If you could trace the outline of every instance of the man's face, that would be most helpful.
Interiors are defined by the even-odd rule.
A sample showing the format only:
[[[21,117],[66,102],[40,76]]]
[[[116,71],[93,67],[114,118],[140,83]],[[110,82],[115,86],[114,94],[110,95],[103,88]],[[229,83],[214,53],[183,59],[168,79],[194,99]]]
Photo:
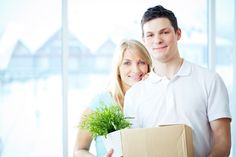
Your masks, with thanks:
[[[150,53],[153,59],[158,61],[161,62],[167,62],[172,59],[178,54],[177,43],[181,36],[181,30],[177,30],[176,33],[170,22],[167,18],[157,18],[147,22],[143,25],[144,36],[143,37],[144,42]]]

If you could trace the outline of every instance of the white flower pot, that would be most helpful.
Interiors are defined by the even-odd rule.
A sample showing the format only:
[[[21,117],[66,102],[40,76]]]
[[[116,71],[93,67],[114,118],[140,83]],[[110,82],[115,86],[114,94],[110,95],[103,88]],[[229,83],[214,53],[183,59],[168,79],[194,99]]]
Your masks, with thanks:
[[[122,155],[122,151],[121,138],[120,131],[114,131],[116,132],[109,133],[106,138],[103,136],[104,145],[105,145],[107,151],[108,151],[112,148],[114,151],[112,157],[121,157]]]

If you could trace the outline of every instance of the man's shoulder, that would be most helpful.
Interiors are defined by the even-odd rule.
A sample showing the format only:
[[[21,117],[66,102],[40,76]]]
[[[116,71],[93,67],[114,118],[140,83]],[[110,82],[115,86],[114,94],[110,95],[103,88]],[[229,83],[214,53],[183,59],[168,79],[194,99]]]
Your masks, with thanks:
[[[199,65],[198,64],[189,62],[188,64],[191,65],[192,73],[191,71],[192,78],[194,78],[198,80],[203,80],[209,82],[211,82],[215,80],[221,79],[221,76],[216,72],[207,68],[207,67]]]
[[[146,86],[147,80],[143,80],[141,81],[140,81],[133,85],[127,92],[128,93],[136,94],[134,93],[140,93],[140,91],[142,91]]]
[[[191,67],[193,72],[196,73],[201,73],[202,75],[206,75],[210,76],[211,75],[212,76],[216,74],[217,73],[207,68],[206,66],[197,64],[192,62],[187,62]]]

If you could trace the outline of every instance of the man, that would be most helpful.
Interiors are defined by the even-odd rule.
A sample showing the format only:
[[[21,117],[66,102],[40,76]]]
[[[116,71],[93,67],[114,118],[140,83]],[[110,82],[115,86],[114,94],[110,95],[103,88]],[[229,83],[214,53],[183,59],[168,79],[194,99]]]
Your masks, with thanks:
[[[144,14],[141,21],[143,40],[151,55],[153,60],[153,68],[147,79],[136,84],[126,93],[124,107],[124,112],[127,117],[136,117],[133,121],[133,127],[152,127],[160,125],[177,124],[185,124],[191,127],[193,131],[193,142],[196,157],[226,157],[230,155],[231,141],[230,127],[231,117],[229,107],[229,102],[228,93],[224,83],[218,74],[209,70],[189,62],[180,57],[177,43],[181,37],[181,29],[178,27],[177,20],[173,12],[159,5],[147,10]]]

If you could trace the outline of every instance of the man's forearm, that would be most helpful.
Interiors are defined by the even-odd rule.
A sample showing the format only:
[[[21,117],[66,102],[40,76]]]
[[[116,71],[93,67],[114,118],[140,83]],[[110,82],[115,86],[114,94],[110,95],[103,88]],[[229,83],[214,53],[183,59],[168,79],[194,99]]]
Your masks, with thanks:
[[[220,119],[213,121],[210,123],[212,128],[213,134],[213,146],[211,151],[208,157],[228,157],[230,153],[231,145],[231,140],[230,123],[230,119],[224,118],[225,119]]]
[[[214,146],[211,152],[208,157],[229,157],[230,152],[230,148],[224,146],[224,147],[219,146],[215,146],[215,148]]]

